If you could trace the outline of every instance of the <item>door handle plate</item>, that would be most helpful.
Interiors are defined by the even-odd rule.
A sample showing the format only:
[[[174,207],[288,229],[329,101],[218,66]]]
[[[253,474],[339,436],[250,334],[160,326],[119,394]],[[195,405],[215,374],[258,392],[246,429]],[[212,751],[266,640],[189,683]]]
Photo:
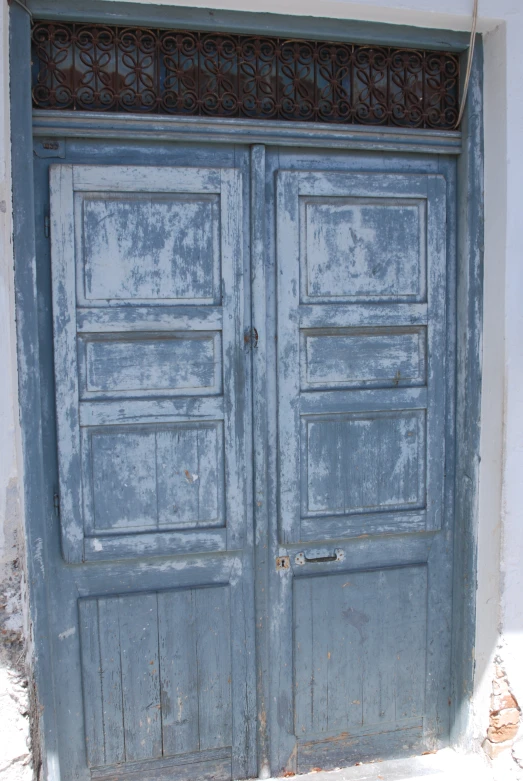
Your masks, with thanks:
[[[302,566],[308,563],[326,563],[330,562],[343,561],[345,557],[345,552],[340,548],[336,548],[332,555],[312,557],[307,557],[305,552],[298,553],[295,557],[295,565]]]

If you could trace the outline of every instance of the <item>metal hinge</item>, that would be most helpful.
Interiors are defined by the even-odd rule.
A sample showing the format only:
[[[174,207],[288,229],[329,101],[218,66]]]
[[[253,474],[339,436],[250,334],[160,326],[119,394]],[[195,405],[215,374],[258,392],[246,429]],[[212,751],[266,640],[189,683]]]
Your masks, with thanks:
[[[50,219],[49,215],[45,215],[44,220],[44,234],[46,238],[49,238],[50,234]]]
[[[256,349],[258,345],[258,340],[259,338],[257,330],[253,325],[245,330],[244,338],[244,342],[246,346],[250,346],[252,349]]]
[[[60,498],[58,493],[54,493],[53,498],[53,504],[56,516],[57,516],[58,520],[60,520]]]

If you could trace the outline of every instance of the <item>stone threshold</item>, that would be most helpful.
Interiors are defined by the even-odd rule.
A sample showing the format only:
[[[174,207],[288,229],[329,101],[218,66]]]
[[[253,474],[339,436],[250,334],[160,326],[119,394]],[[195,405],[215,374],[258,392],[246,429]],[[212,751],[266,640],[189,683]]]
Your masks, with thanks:
[[[444,749],[433,754],[404,759],[390,760],[359,765],[337,770],[316,772],[292,777],[298,781],[418,781],[493,781],[494,777],[487,761],[478,755],[469,755],[459,754],[451,749]],[[268,781],[283,781],[283,779],[268,779]]]

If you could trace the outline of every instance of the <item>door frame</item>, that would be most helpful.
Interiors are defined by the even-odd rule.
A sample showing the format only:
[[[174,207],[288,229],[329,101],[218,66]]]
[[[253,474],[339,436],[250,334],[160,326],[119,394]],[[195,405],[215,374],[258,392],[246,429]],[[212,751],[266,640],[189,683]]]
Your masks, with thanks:
[[[34,679],[32,696],[39,722],[32,731],[41,743],[33,746],[36,758],[41,750],[44,778],[59,780],[53,673],[48,632],[48,615],[53,598],[46,575],[46,540],[49,526],[56,522],[53,498],[46,492],[43,429],[44,408],[39,377],[41,363],[50,359],[52,346],[39,344],[39,303],[36,291],[35,222],[43,225],[44,215],[34,214],[33,167],[33,136],[114,138],[125,134],[127,138],[219,142],[251,143],[251,194],[259,199],[264,193],[262,144],[294,145],[457,155],[457,274],[455,483],[453,589],[451,743],[462,743],[469,733],[474,668],[482,354],[483,264],[483,50],[478,36],[462,130],[454,132],[351,126],[346,127],[272,121],[99,114],[31,111],[30,14],[17,1],[10,8],[10,44],[14,275],[17,335],[19,410],[22,446],[23,496]],[[388,45],[443,49],[460,54],[464,70],[468,36],[462,33],[361,22],[264,14],[85,0],[81,8],[71,8],[70,0],[27,0],[31,13],[42,19],[185,28],[261,33],[293,37],[310,37],[313,28],[315,38]],[[266,489],[267,469],[265,354],[262,342],[253,361],[255,494]],[[252,323],[265,321],[264,210],[256,210],[251,226]],[[264,615],[263,591],[268,569],[261,545],[255,554],[257,618]],[[258,679],[258,713],[263,712],[268,695],[264,678]],[[256,528],[266,524],[266,508],[254,502]],[[266,669],[268,649],[261,645],[257,651],[257,666]],[[263,737],[258,746],[259,768],[268,752]]]

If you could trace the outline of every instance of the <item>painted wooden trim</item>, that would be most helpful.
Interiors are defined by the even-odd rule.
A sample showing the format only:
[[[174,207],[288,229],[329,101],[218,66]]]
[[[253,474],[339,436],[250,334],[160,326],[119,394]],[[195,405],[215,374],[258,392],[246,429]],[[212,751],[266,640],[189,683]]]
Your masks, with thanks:
[[[224,408],[223,397],[187,397],[185,398],[149,399],[128,401],[124,407],[120,401],[99,401],[95,403],[87,401],[82,404],[80,411],[80,426],[87,426],[106,425],[128,423],[150,423],[190,421],[192,415],[204,420],[222,420],[224,416]]]
[[[299,272],[299,175],[291,171],[278,170],[276,181],[276,245],[277,335],[278,430],[279,484],[279,526],[280,542],[284,544],[299,541],[300,507],[299,484],[297,477],[300,473],[300,462],[299,445],[296,439],[296,432],[300,430],[299,330],[297,324],[300,285]]]
[[[373,305],[368,303],[363,307],[357,307],[337,306],[333,304],[326,306],[319,304],[308,305],[304,304],[300,305],[300,328],[306,328],[323,327],[327,320],[332,328],[356,327],[385,325],[389,326],[426,325],[428,321],[428,308],[426,303],[410,303],[389,305],[382,303]]]
[[[223,314],[219,306],[190,306],[162,307],[153,306],[133,307],[132,311],[128,307],[100,308],[77,308],[77,327],[78,333],[102,333],[136,331],[171,331],[182,330],[193,331],[222,330]]]
[[[98,190],[105,192],[140,192],[213,193],[220,193],[221,189],[220,169],[202,168],[190,168],[138,166],[113,166],[109,165],[97,166],[90,166],[74,165],[72,177],[74,192]]]
[[[246,428],[244,398],[244,301],[242,219],[243,212],[242,191],[242,172],[238,169],[221,169],[220,230],[221,237],[222,305],[224,313],[222,337],[224,348],[224,376],[230,377],[223,390],[223,405],[227,412],[224,425],[226,462],[228,466],[228,485],[226,493],[227,544],[229,550],[243,548],[245,543],[247,498],[245,488]]]
[[[446,375],[446,343],[447,321],[446,307],[447,285],[446,262],[446,182],[442,176],[428,176],[427,181],[427,293],[428,300],[427,367],[427,433],[426,474],[427,530],[440,529],[442,525],[444,506],[445,474],[445,394],[447,380]]]
[[[353,149],[367,149],[377,151],[395,151],[437,154],[460,154],[462,147],[461,131],[440,131],[436,130],[332,125],[295,122],[195,117],[108,114],[96,112],[51,111],[38,109],[33,111],[33,130],[36,137],[83,137],[117,139],[125,138],[146,141],[186,141],[213,143],[237,143]]]
[[[230,767],[231,755],[231,748],[208,749],[198,752],[183,754],[163,759],[147,760],[136,762],[127,762],[123,764],[91,769],[91,776],[94,781],[116,781],[120,779],[126,781],[130,778],[134,778],[133,774],[137,774],[138,778],[156,778],[160,779],[168,773],[169,778],[182,781],[184,772],[194,778],[194,771],[191,765],[198,763],[208,763],[209,778],[212,779],[212,772],[213,764],[227,761]],[[82,612],[87,613],[91,608],[88,599],[82,603]],[[179,767],[180,774],[178,778],[170,774]]]
[[[78,476],[81,472],[81,465],[77,342],[76,329],[76,274],[73,183],[73,168],[69,165],[55,165],[50,168],[51,234],[53,314],[56,388],[56,411],[59,447],[58,452],[60,491],[60,515],[62,539],[62,550],[65,560],[70,563],[82,562],[82,546],[84,532],[82,514],[82,486]]]
[[[138,558],[142,556],[162,556],[181,555],[189,553],[216,552],[226,550],[226,529],[203,529],[198,531],[192,531],[154,532],[143,534],[104,535],[84,538],[83,555],[85,561],[106,561],[118,558]]]
[[[27,5],[35,18],[87,22],[105,22],[113,24],[137,25],[200,30],[221,30],[225,32],[276,35],[303,38],[310,37],[312,27],[316,40],[332,40],[366,44],[371,42],[379,45],[420,47],[461,52],[468,47],[469,35],[463,32],[341,19],[287,15],[263,12],[252,12],[157,5],[143,3],[125,2],[109,5],[102,0],[84,0],[81,5],[72,5],[70,0],[28,0]]]
[[[265,169],[265,146],[255,144],[251,149],[251,269],[252,323],[257,330],[259,338],[256,348],[253,352],[253,443],[254,469],[254,520],[255,528],[254,543],[257,676],[258,744],[258,775],[270,776],[269,738],[267,728],[267,714],[270,696],[269,685],[269,651],[267,626],[268,620],[269,567],[268,554],[269,549],[268,474],[268,460],[267,363],[266,240]]]
[[[476,45],[469,89],[469,96],[463,122],[464,150],[458,161],[457,210],[457,317],[456,440],[455,517],[454,538],[455,542],[453,603],[452,680],[452,698],[451,739],[454,743],[465,742],[471,737],[470,706],[474,684],[475,660],[477,541],[479,485],[482,358],[484,232],[483,46],[480,39]]]
[[[13,204],[13,237],[18,377],[18,399],[21,440],[21,491],[24,523],[30,629],[34,644],[29,664],[34,677],[34,735],[40,738],[41,776],[51,781],[60,781],[57,739],[58,735],[54,693],[55,688],[47,571],[49,564],[49,530],[56,521],[52,492],[46,491],[43,420],[40,375],[39,311],[36,285],[35,216],[31,114],[31,68],[30,17],[22,7],[15,3],[10,8],[9,27],[11,146],[11,163]]]
[[[300,519],[300,539],[304,541],[314,541],[320,539],[342,539],[361,536],[384,535],[419,532],[426,532],[427,522],[427,515],[426,511],[416,512],[389,512],[344,516]]]

